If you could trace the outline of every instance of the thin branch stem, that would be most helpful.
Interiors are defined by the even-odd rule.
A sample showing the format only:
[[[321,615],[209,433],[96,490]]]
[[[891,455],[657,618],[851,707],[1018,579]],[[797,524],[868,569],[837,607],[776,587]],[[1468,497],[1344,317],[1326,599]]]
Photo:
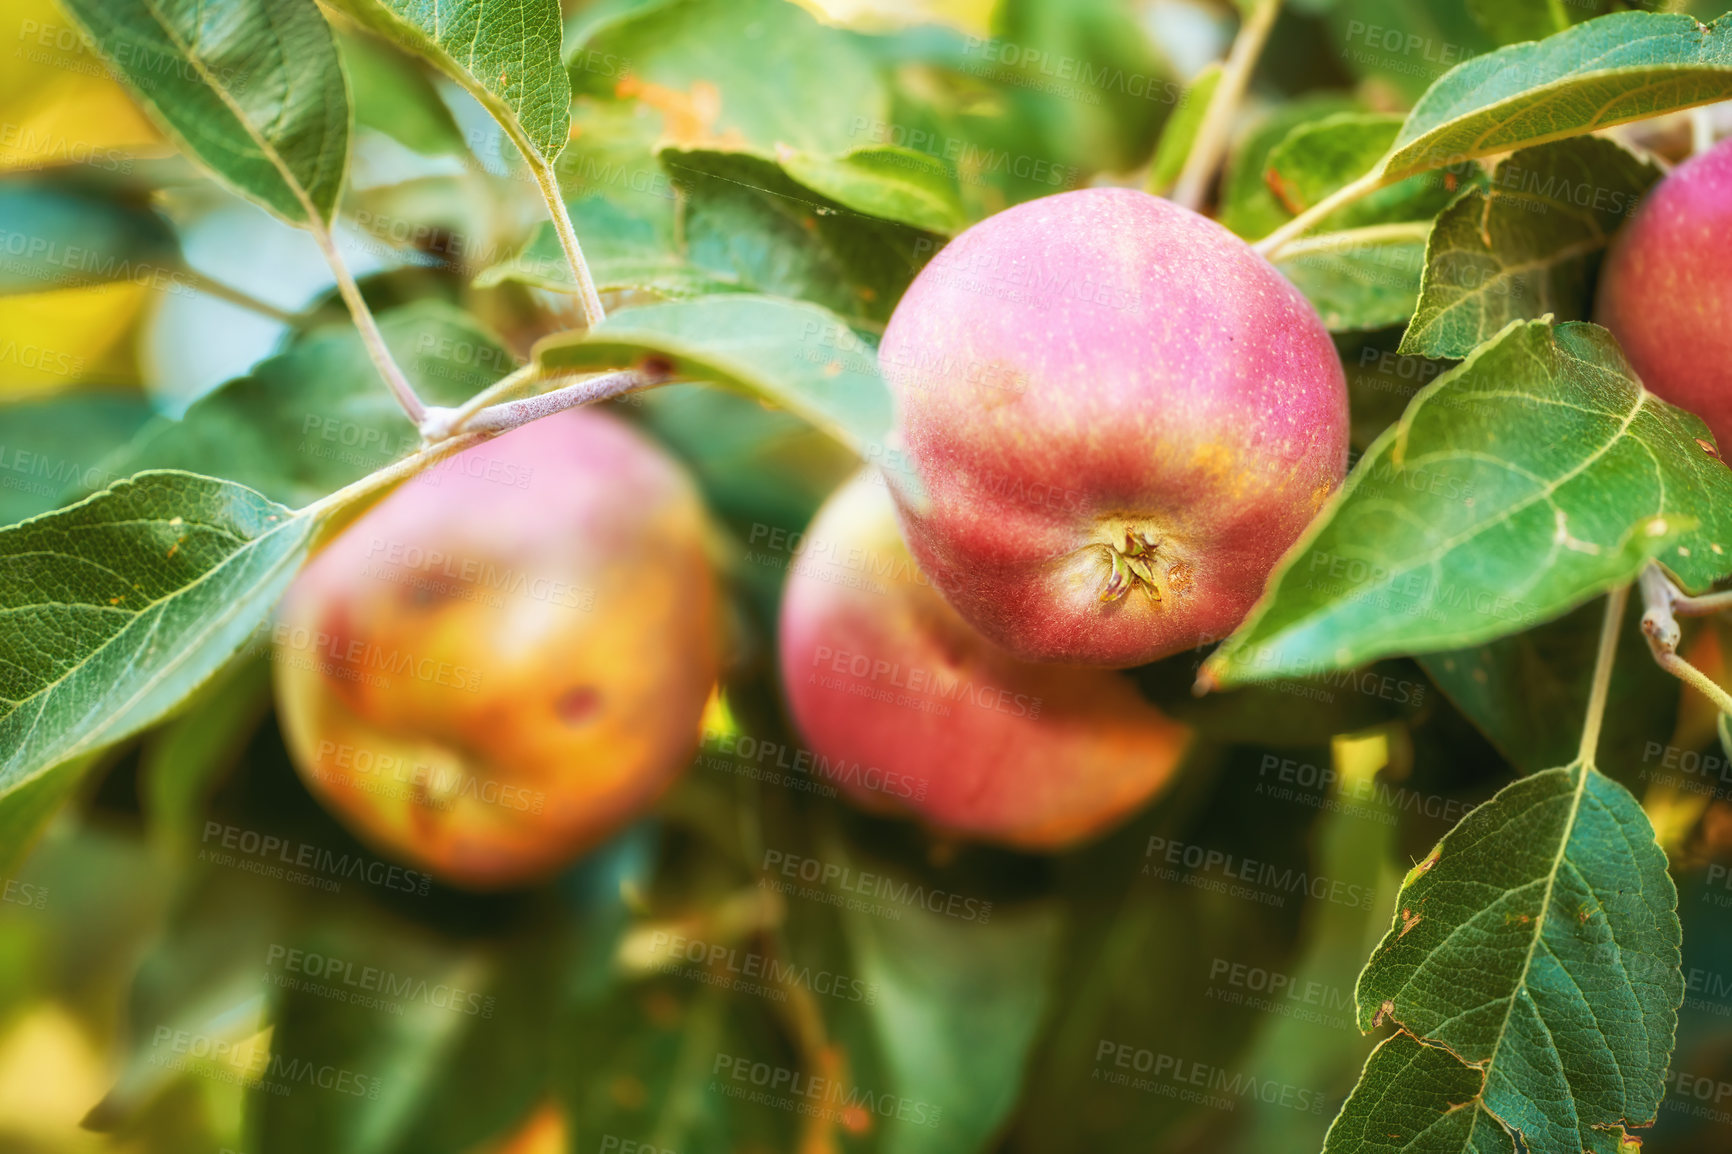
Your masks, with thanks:
[[[455,433],[483,433],[491,435],[506,432],[538,419],[572,408],[614,398],[650,384],[652,380],[636,370],[620,370],[586,378],[579,382],[530,397],[485,407],[451,430]]]
[[[526,150],[525,156],[541,190],[557,235],[575,280],[585,328],[593,328],[601,323],[605,315],[594,281],[583,254],[552,166]]]
[[[1732,594],[1723,593],[1694,597],[1686,596],[1657,565],[1650,563],[1639,577],[1645,605],[1642,626],[1655,660],[1660,667],[1697,690],[1714,703],[1721,712],[1732,716],[1732,695],[1675,651],[1682,635],[1676,620],[1677,614],[1702,615],[1718,611],[1732,601]]]
[[[1577,760],[1588,765],[1593,764],[1603,723],[1620,628],[1628,600],[1630,586],[1624,585],[1609,592],[1593,673],[1588,704]]]
[[[459,434],[433,444],[423,446],[407,456],[350,484],[299,510],[298,515],[322,517],[366,498],[374,492],[394,485],[453,454],[488,439],[482,434]]]
[[[377,325],[354,279],[338,251],[331,233],[322,220],[313,214],[308,225],[335,277],[340,292],[376,368],[411,421],[419,428],[426,416],[426,408],[392,356]]]
[[[1255,8],[1245,17],[1232,45],[1216,87],[1170,197],[1172,201],[1193,211],[1200,211],[1227,146],[1235,114],[1280,8],[1282,0],[1259,0]]]
[[[1433,225],[1433,221],[1418,221],[1381,224],[1324,233],[1291,241],[1281,248],[1282,259],[1294,259],[1302,256],[1351,250],[1357,246],[1404,240],[1427,240]]]
[[[236,287],[210,277],[189,265],[183,264],[177,272],[177,278],[193,290],[248,310],[287,325],[297,325],[303,318],[302,314],[282,308],[252,295]]]
[[[1355,181],[1351,182],[1305,211],[1252,246],[1255,251],[1270,261],[1286,245],[1341,208],[1385,187],[1385,178],[1381,165]]]
[[[449,436],[481,410],[533,387],[541,381],[544,368],[539,362],[531,361],[477,393],[461,405],[453,407],[434,406],[429,408],[420,426],[420,431],[427,442],[436,442]]]
[[[1672,609],[1677,616],[1708,616],[1732,608],[1732,589],[1700,596],[1688,596],[1679,592],[1673,599]]]

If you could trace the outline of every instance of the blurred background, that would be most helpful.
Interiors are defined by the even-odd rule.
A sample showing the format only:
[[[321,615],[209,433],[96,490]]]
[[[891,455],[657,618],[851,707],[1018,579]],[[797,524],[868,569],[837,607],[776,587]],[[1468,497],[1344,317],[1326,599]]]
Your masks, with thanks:
[[[38,842],[8,854],[0,912],[0,1152],[714,1152],[1314,1152],[1374,1042],[1353,1028],[1353,979],[1386,928],[1399,879],[1461,815],[1520,773],[1562,763],[1575,748],[1596,608],[1475,652],[1384,662],[1358,676],[1191,698],[1197,652],[1123,675],[1199,737],[1171,785],[1107,836],[1060,855],[1023,854],[936,838],[909,822],[861,814],[802,766],[775,665],[777,608],[800,529],[858,462],[797,419],[714,389],[678,384],[611,407],[683,461],[702,489],[726,586],[727,658],[694,762],[654,812],[544,885],[483,896],[392,873],[307,793],[284,750],[262,642],[159,728],[106,753]],[[872,339],[923,260],[959,227],[1030,198],[1097,183],[1142,185],[1185,86],[1226,51],[1238,19],[1230,4],[1188,0],[608,0],[566,6],[575,126],[558,168],[572,213],[611,305],[726,286],[817,301]],[[74,240],[122,255],[122,267],[46,287],[8,261],[0,277],[0,523],[13,523],[150,464],[208,467],[295,504],[306,486],[363,474],[403,451],[406,426],[374,408],[340,431],[275,423],[211,446],[177,444],[171,423],[235,377],[267,395],[275,374],[367,375],[325,265],[309,240],[205,177],[161,138],[51,0],[0,0],[0,252],[51,227],[55,206],[99,203],[104,237],[82,215]],[[466,396],[571,319],[543,210],[508,142],[473,99],[388,43],[339,28],[357,119],[338,242],[417,380]],[[1669,1096],[1646,1146],[1657,1153],[1732,1149],[1732,780],[1708,705],[1653,668],[1631,622],[1615,682],[1602,767],[1641,798],[1671,856],[1684,924],[1686,994]],[[1291,126],[1337,109],[1405,110],[1448,67],[1497,46],[1476,0],[1289,0],[1254,79],[1222,183],[1223,220],[1249,238],[1288,218],[1262,179],[1264,157]],[[950,185],[925,229],[861,216],[824,195],[821,159],[872,143],[911,148]],[[1443,365],[1394,356],[1400,328],[1338,337],[1353,394],[1355,448],[1366,446]],[[761,887],[766,861],[810,860],[896,879],[945,899],[847,907]],[[819,1076],[846,1086],[847,1107],[817,1119],[740,1093]],[[1688,149],[1689,124],[1675,117],[1643,126],[1641,143],[1663,157]],[[1725,683],[1719,626],[1696,622],[1686,644]],[[803,976],[778,985],[756,979],[772,961]],[[1226,885],[1246,862],[1271,885]],[[1627,5],[1581,3],[1572,20]]]

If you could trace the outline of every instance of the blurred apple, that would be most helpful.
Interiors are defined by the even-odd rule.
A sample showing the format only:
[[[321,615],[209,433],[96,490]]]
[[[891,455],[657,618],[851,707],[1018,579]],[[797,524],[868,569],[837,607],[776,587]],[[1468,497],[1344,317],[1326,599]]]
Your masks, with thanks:
[[[839,489],[815,517],[787,583],[781,615],[780,655],[789,704],[798,727],[828,777],[856,803],[875,812],[912,814],[939,830],[1033,850],[1056,850],[1102,831],[1145,802],[1171,777],[1189,745],[1190,732],[1145,701],[1130,680],[1113,671],[1021,662],[969,627],[922,575],[899,536],[891,500],[876,475],[866,472]]]
[[[706,519],[695,487],[666,454],[625,423],[591,409],[550,416],[459,454],[391,494],[345,530],[296,580],[275,627],[277,697],[289,748],[308,788],[362,839],[455,885],[489,889],[528,882],[555,871],[644,811],[691,759],[718,664],[716,585],[706,550]]]

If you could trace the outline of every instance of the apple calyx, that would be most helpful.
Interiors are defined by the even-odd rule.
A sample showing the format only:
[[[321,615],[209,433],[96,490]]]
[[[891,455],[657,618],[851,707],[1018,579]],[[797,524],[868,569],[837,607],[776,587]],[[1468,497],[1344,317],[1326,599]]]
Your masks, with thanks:
[[[1146,526],[1125,525],[1098,546],[1107,552],[1108,569],[1099,594],[1099,601],[1104,604],[1118,601],[1139,588],[1152,602],[1161,603],[1163,585],[1173,592],[1183,592],[1189,585],[1189,568],[1180,560],[1163,560],[1160,553],[1166,540],[1159,532]]]

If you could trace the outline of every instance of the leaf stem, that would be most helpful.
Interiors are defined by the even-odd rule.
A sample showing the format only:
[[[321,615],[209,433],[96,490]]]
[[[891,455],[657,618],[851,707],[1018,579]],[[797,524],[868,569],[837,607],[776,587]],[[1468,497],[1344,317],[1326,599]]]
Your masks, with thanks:
[[[1676,618],[1678,613],[1693,616],[1715,612],[1732,602],[1732,594],[1722,593],[1696,597],[1685,596],[1657,565],[1650,563],[1640,576],[1645,608],[1641,625],[1655,660],[1663,669],[1703,694],[1724,714],[1732,715],[1732,695],[1675,651],[1682,637]]]
[[[366,498],[376,491],[397,484],[448,456],[486,440],[486,434],[462,433],[421,447],[409,455],[366,476],[297,511],[297,515],[320,518]]]
[[[311,214],[307,226],[321,250],[336,279],[339,290],[376,368],[411,421],[419,428],[426,416],[426,408],[392,356],[372,314],[336,246],[330,230],[316,214]]]
[[[1270,260],[1289,243],[1341,208],[1385,187],[1383,168],[1380,163],[1376,168],[1339,189],[1253,245],[1253,250]]]
[[[577,285],[577,292],[586,329],[593,328],[601,323],[605,315],[594,281],[582,251],[551,164],[526,149],[524,154],[541,190],[557,235]]]
[[[248,310],[275,321],[292,326],[304,320],[303,314],[282,308],[252,295],[236,287],[210,277],[188,264],[182,264],[178,272],[178,278],[193,290]]]
[[[1592,678],[1589,698],[1577,760],[1586,765],[1593,765],[1605,713],[1620,627],[1628,600],[1629,585],[1622,585],[1609,592]]]
[[[1226,148],[1235,113],[1281,6],[1281,0],[1257,0],[1256,5],[1244,19],[1236,36],[1203,119],[1169,199],[1193,211],[1200,211],[1207,195],[1210,181],[1217,171]]]
[[[1295,259],[1303,256],[1349,250],[1361,245],[1370,245],[1384,242],[1410,240],[1424,241],[1429,237],[1434,221],[1422,221],[1389,223],[1329,232],[1294,240],[1281,247],[1281,259]]]
[[[525,398],[482,408],[452,429],[453,433],[483,433],[491,435],[506,432],[538,419],[572,408],[614,398],[653,383],[653,379],[635,370],[627,369],[588,377],[576,383]]]

